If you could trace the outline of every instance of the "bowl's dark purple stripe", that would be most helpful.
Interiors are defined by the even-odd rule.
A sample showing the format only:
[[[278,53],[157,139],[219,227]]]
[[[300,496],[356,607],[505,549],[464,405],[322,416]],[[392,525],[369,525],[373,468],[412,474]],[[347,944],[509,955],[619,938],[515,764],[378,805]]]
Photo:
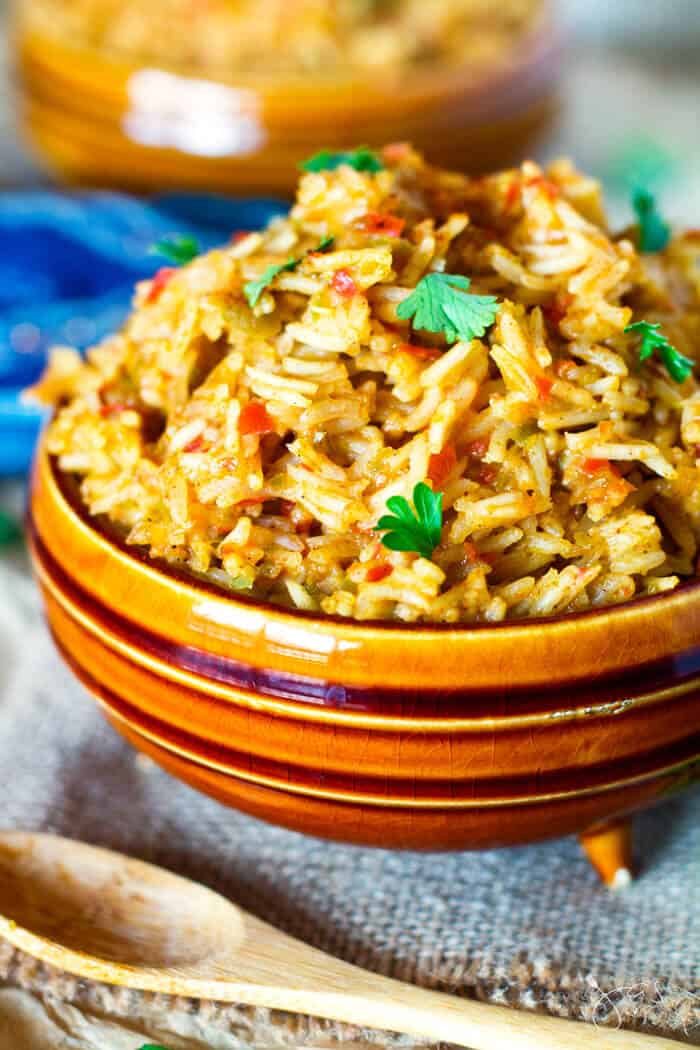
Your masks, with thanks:
[[[65,572],[46,547],[30,516],[28,526],[30,537],[44,569],[57,586],[95,622],[117,638],[172,666],[251,693],[285,700],[298,701],[345,710],[400,717],[452,718],[457,717],[504,717],[509,715],[585,708],[601,702],[603,682],[605,703],[625,702],[652,692],[700,679],[700,646],[667,660],[648,664],[627,674],[607,676],[567,687],[514,688],[443,690],[437,686],[424,689],[365,688],[303,676],[295,676],[253,666],[196,648],[175,643],[128,620],[96,600]]]
[[[282,762],[218,745],[155,718],[118,696],[83,667],[74,653],[69,653],[53,631],[54,639],[64,658],[88,689],[102,700],[109,709],[136,729],[193,756],[221,766],[232,775],[272,778],[282,785],[295,785],[301,790],[322,790],[400,799],[432,798],[449,800],[478,801],[500,798],[519,799],[606,786],[614,783],[647,776],[700,756],[700,733],[670,746],[651,750],[619,761],[528,776],[502,777],[456,778],[454,769],[450,766],[450,779],[422,779],[320,772],[299,762]]]

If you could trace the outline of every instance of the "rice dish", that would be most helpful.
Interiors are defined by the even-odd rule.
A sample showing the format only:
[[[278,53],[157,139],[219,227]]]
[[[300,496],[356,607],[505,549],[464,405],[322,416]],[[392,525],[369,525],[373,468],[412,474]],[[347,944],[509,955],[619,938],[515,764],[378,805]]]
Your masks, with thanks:
[[[544,172],[533,163],[478,179],[431,168],[407,146],[390,146],[372,163],[317,162],[302,177],[290,215],[139,285],[127,326],[82,359],[72,350],[59,348],[34,395],[58,406],[46,440],[59,470],[77,478],[88,513],[118,529],[127,543],[232,592],[315,613],[401,622],[491,622],[580,611],[664,592],[695,575],[700,533],[700,390],[691,369],[700,343],[700,233],[678,233],[659,251],[640,251],[636,227],[613,235],[606,225],[598,184],[561,160]],[[418,519],[435,511],[431,541],[406,550],[409,520],[394,549],[379,521],[402,507]]]

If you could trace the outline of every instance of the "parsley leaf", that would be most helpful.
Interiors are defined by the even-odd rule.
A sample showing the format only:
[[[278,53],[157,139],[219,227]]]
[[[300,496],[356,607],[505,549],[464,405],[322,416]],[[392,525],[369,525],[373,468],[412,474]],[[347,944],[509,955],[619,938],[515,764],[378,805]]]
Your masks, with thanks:
[[[299,258],[290,257],[285,263],[271,265],[257,278],[245,284],[244,293],[250,306],[254,307],[265,290],[280,273],[294,271],[303,260]],[[324,253],[331,249],[335,242],[335,238],[331,236],[323,238],[319,245],[307,254]]]
[[[185,265],[194,259],[200,252],[199,242],[192,236],[175,236],[161,239],[150,247],[149,254],[161,255],[176,265]]]
[[[657,352],[670,376],[676,383],[683,383],[692,372],[695,362],[682,354],[671,345],[666,337],[660,330],[660,324],[652,324],[646,321],[642,321],[629,326],[624,330],[626,334],[638,333],[641,339],[639,351],[639,361],[643,362],[649,359]]]
[[[274,264],[267,267],[259,277],[245,284],[244,289],[244,293],[249,304],[252,308],[256,305],[264,291],[278,275],[284,272],[295,270],[301,261],[300,259],[290,258],[285,263],[279,264]]]
[[[633,206],[639,222],[639,248],[642,253],[653,253],[663,251],[668,244],[671,236],[671,230],[669,225],[663,218],[657,207],[654,195],[647,190],[639,188],[635,191],[633,197]]]
[[[397,316],[404,320],[413,319],[413,328],[444,334],[448,342],[467,341],[483,336],[495,321],[499,308],[498,300],[493,296],[465,294],[471,283],[470,279],[463,276],[440,273],[431,273],[421,279],[412,294],[397,307]]]
[[[300,165],[302,170],[309,172],[333,171],[344,165],[350,166],[359,172],[375,174],[385,168],[376,153],[364,146],[353,151],[347,152],[334,152],[327,150],[321,151]]]
[[[387,500],[387,507],[393,514],[383,516],[375,527],[375,531],[383,531],[382,544],[390,550],[399,551],[413,551],[428,559],[432,558],[435,549],[441,541],[443,493],[434,493],[425,483],[421,482],[415,486],[413,493],[413,502],[415,511],[404,497],[394,496]]]

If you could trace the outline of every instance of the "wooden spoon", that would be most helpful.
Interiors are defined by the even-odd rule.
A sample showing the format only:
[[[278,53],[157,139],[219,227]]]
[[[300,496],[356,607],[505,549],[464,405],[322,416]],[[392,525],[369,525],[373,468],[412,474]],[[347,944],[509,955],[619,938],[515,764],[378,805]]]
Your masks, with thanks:
[[[65,971],[91,979],[132,988],[279,1009],[449,1042],[479,1050],[638,1050],[677,1047],[678,1043],[625,1031],[605,1029],[484,1004],[421,989],[363,971],[294,940],[243,911],[208,889],[158,868],[111,852],[49,835],[11,832],[0,835],[0,934],[23,951]]]

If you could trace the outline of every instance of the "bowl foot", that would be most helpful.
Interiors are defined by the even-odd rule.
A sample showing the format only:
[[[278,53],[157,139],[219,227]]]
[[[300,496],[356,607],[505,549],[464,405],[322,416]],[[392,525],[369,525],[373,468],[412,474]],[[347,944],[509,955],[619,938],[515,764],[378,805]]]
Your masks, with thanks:
[[[615,890],[624,889],[633,879],[632,842],[631,820],[626,820],[599,825],[580,835],[579,841],[588,859],[606,885]]]

